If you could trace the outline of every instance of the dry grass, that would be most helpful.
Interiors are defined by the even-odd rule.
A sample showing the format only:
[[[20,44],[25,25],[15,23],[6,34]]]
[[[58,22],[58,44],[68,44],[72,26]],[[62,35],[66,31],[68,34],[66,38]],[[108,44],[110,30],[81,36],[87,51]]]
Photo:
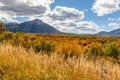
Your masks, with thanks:
[[[65,60],[64,57],[54,53],[50,56],[44,55],[41,54],[43,53],[37,54],[31,49],[29,52],[26,52],[24,48],[20,47],[13,47],[9,45],[0,45],[0,80],[120,80],[120,66],[117,65],[103,59],[100,59],[95,61],[86,59],[86,58],[82,56],[78,58],[72,57],[74,58],[69,58]]]

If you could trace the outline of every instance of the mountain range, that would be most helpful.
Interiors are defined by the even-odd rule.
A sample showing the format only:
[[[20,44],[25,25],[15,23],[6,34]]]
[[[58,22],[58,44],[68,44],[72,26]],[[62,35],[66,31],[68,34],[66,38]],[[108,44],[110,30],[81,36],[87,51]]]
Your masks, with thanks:
[[[106,34],[113,35],[119,35],[120,33],[120,28],[113,30],[109,32],[103,31],[99,32],[98,34],[102,35]]]
[[[42,21],[38,19],[35,19],[35,20],[23,22],[24,23],[6,23],[6,30],[9,31],[14,32],[18,32],[31,33],[42,33],[45,34],[43,33],[48,34],[57,34],[61,33],[61,32],[52,26],[46,23],[45,23]]]
[[[7,31],[16,32],[33,33],[37,33],[48,34],[59,34],[63,32],[61,32],[52,26],[38,19],[35,19],[35,20],[23,22],[24,23],[6,23],[6,29]],[[109,32],[103,31],[102,31],[96,34],[101,35],[106,35],[104,34],[111,35],[119,35],[120,33],[120,28],[113,30]]]

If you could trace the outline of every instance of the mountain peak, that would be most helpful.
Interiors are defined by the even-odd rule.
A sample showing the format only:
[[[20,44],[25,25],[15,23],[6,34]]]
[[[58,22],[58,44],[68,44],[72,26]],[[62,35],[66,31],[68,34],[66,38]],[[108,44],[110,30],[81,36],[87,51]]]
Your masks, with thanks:
[[[46,33],[50,34],[48,33],[52,34],[61,33],[61,32],[48,24],[43,22],[44,21],[42,21],[38,19],[34,19],[36,20],[28,21],[18,24],[13,24],[13,23],[10,25],[6,24],[7,30],[10,31],[15,32],[19,32],[32,33]],[[16,27],[11,27],[11,26],[15,26]]]
[[[32,20],[32,22],[41,22],[43,21],[39,19],[36,19]]]
[[[41,21],[43,20],[37,19],[33,19],[35,20],[28,21],[23,23],[32,24],[34,24],[39,25],[45,23]]]

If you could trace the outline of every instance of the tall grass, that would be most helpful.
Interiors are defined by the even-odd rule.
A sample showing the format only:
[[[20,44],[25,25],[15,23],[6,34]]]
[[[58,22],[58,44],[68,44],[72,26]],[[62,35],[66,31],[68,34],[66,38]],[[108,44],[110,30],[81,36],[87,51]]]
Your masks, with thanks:
[[[53,53],[50,55],[42,54],[42,52],[38,54],[38,53],[36,54],[32,49],[28,51],[21,47],[15,47],[8,45],[0,45],[0,80],[120,80],[120,66],[116,64],[114,64],[102,58],[94,60],[90,59],[88,60],[86,56],[85,58],[82,54],[80,57],[71,57],[66,59],[61,55],[55,54],[57,53]]]

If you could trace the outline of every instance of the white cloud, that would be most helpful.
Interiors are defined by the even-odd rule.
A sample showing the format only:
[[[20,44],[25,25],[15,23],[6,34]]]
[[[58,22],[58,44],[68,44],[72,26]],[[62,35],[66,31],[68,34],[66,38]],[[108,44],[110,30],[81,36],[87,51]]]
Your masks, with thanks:
[[[50,13],[46,14],[53,20],[62,20],[60,21],[65,20],[71,20],[69,19],[74,20],[82,20],[84,17],[84,12],[82,11],[80,11],[74,8],[63,7],[61,6],[57,6],[56,8],[55,6],[55,10],[54,8]]]
[[[50,22],[46,22],[53,26],[59,30],[63,32],[67,32],[80,33],[96,33],[100,31],[101,31],[101,30],[100,26],[95,23],[91,21],[81,21],[77,22],[73,21],[61,21],[57,20],[57,21]],[[76,32],[73,32],[74,31]]]
[[[59,6],[55,7],[51,12],[49,12],[45,15],[40,18],[42,20],[45,22],[46,22],[53,26],[59,30],[63,32],[83,33],[95,33],[100,31],[101,30],[99,26],[93,22],[91,21],[82,21],[84,17],[84,12],[82,11],[77,10],[77,9],[65,7]]]
[[[97,13],[98,16],[104,16],[104,15],[112,13],[119,10],[120,9],[119,4],[120,6],[120,0],[96,0],[92,8],[92,10],[96,13]]]
[[[83,19],[84,17],[84,12],[82,11],[80,11],[74,8],[70,8],[61,6],[57,6],[51,11],[50,11],[43,16],[39,18],[42,20],[45,22],[46,22],[58,29],[63,32],[69,32],[73,29],[75,29],[72,27],[76,27],[76,25],[75,21],[79,21]]]
[[[1,3],[0,1],[0,6],[5,6]]]
[[[84,19],[85,15],[84,16],[84,11],[81,11],[74,8],[65,7],[61,6],[57,6],[52,10],[50,9],[50,5],[55,1],[53,0],[35,0],[37,1],[33,0],[0,0],[0,19],[4,19],[3,18],[11,22],[16,22],[14,21],[18,22],[14,19],[17,17],[28,17],[28,20],[32,20],[36,18],[43,20],[43,22],[45,22],[51,25],[59,30],[63,32],[67,32],[84,33],[95,33],[100,31],[101,30],[99,26],[93,22],[91,21],[81,21]]]
[[[101,31],[100,25],[99,27],[98,25],[91,21],[81,21],[77,23],[77,27],[76,28],[79,33],[95,33]]]
[[[33,16],[42,15],[46,13],[46,12],[50,10],[50,5],[55,1],[53,0],[35,0],[37,1],[33,0],[0,0],[0,19],[4,18],[9,21],[10,20],[11,22],[10,18],[11,19],[17,16]],[[12,16],[11,14],[12,12]]]
[[[120,28],[120,24],[116,23],[112,23],[108,24],[108,26],[113,28],[114,29]]]
[[[113,21],[117,19],[109,18],[108,19],[109,21]]]
[[[80,33],[96,33],[100,31],[101,30],[99,26],[93,22],[91,21],[84,21],[80,20],[82,19],[82,16],[78,17],[80,18],[68,17],[67,15],[64,19],[64,17],[60,18],[62,17],[58,18],[52,17],[50,15],[46,15],[43,17],[39,19],[41,19],[45,22],[46,22],[53,26],[59,30],[63,32],[67,32]],[[61,14],[56,15],[58,14],[55,14],[55,16],[62,16],[62,14],[60,15]],[[69,14],[69,12],[68,12],[65,14],[63,15]],[[56,13],[59,13],[59,12],[56,11]],[[76,17],[77,13],[76,15],[73,13],[75,16]],[[72,16],[72,13],[71,14]],[[84,14],[83,15],[84,17]]]
[[[120,18],[108,18],[109,21],[120,21]]]
[[[52,23],[50,24],[56,27],[54,28],[56,28],[61,31],[64,32],[71,32],[74,28],[75,26],[76,28],[76,23],[69,21],[60,21],[58,20]]]

